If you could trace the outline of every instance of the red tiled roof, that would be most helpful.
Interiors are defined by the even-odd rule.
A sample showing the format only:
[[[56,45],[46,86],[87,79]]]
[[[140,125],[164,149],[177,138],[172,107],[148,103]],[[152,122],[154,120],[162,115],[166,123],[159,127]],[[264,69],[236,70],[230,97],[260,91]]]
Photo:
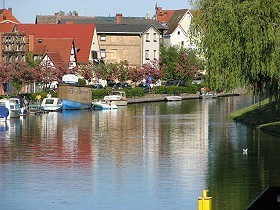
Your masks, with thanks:
[[[47,52],[46,51],[47,46],[45,45],[34,45],[33,55],[42,55],[45,53],[43,52]]]
[[[62,60],[65,65],[69,65],[71,53],[72,45],[75,47],[74,42],[75,41],[71,38],[43,38],[39,38],[35,39],[33,55],[42,55],[45,53],[58,52],[60,55]]]
[[[13,23],[0,23],[0,32],[13,32],[13,30],[15,26],[15,24]]]
[[[5,9],[1,9],[0,12],[0,22],[8,22],[6,21],[16,23],[20,23],[12,14],[9,10]]]
[[[94,33],[95,25],[93,24],[75,24],[77,25],[71,24],[19,24],[18,23],[17,28],[19,32],[24,32],[26,33],[26,37],[29,37],[29,35],[34,34],[35,39],[36,38],[70,38],[74,39],[76,47],[80,49],[79,53],[77,53],[77,61],[80,62],[88,62],[89,58],[92,41]]]
[[[170,19],[175,11],[176,10],[162,10],[162,8],[160,7],[158,7],[156,13],[158,21],[158,22],[163,23],[168,23]]]
[[[59,65],[57,66],[61,65],[64,65],[63,59],[61,57],[59,53],[60,52],[48,52],[44,55],[47,56],[48,56],[53,63],[55,65]]]

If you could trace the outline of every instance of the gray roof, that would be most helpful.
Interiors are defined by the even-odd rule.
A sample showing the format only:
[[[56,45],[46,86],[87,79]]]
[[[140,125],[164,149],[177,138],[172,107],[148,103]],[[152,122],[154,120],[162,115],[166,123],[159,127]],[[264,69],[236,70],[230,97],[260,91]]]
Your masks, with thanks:
[[[168,23],[168,28],[169,26],[168,32],[167,30],[166,34],[172,34],[174,31],[178,26],[178,25],[182,18],[188,10],[187,9],[184,9],[180,10],[175,10],[173,14]]]
[[[115,33],[136,34],[140,34],[147,30],[150,26],[144,25],[135,25],[129,24],[131,25],[123,24],[96,24],[96,27],[97,33]]]
[[[143,28],[144,26],[148,27],[152,25],[160,31],[165,30],[165,27],[160,24],[157,20],[153,19],[148,19],[144,17],[122,17],[122,24],[117,25],[116,22],[116,17],[105,17],[99,16],[95,17],[79,16],[72,16],[66,15],[62,16],[56,15],[37,15],[36,18],[36,23],[39,24],[49,23],[50,24],[56,24],[58,23],[65,24],[68,22],[72,22],[75,24],[90,24],[94,23],[96,26],[98,32],[102,30],[106,30],[104,29],[109,27],[110,26],[106,27],[103,25],[111,25],[112,30],[116,30],[122,27],[119,26],[122,25],[123,30],[129,30],[127,31],[134,29],[133,32],[138,24],[139,28]],[[103,27],[100,30],[99,27]],[[105,29],[108,30],[110,29]]]

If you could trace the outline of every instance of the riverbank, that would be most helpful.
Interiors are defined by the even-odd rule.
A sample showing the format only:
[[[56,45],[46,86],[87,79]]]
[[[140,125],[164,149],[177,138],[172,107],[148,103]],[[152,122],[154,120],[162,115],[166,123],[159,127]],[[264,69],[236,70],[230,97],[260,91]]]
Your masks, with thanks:
[[[249,126],[254,127],[264,132],[280,137],[280,110],[271,110],[269,106],[268,100],[265,100],[260,103],[257,103],[232,113],[230,116],[230,118],[236,121]]]
[[[127,100],[129,105],[130,104],[137,103],[154,102],[159,102],[164,101],[167,94],[148,94],[143,97],[129,98]],[[181,94],[182,100],[193,99],[199,99],[199,95],[197,94]],[[238,94],[220,94],[216,95],[219,97],[223,97],[236,96],[240,94]]]

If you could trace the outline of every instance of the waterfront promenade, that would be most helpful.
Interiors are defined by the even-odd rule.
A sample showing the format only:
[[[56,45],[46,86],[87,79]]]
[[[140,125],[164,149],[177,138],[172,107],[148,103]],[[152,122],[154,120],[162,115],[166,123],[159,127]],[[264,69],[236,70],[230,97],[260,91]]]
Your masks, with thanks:
[[[130,98],[127,99],[129,105],[130,104],[138,103],[153,102],[159,102],[164,101],[164,100],[167,95],[167,94],[162,95],[152,94],[148,94],[144,97]],[[179,96],[183,97],[182,98],[182,100],[193,99],[199,99],[199,94],[183,94]],[[220,94],[216,95],[219,97],[223,97],[236,96],[240,94],[235,94],[231,93],[233,94]]]

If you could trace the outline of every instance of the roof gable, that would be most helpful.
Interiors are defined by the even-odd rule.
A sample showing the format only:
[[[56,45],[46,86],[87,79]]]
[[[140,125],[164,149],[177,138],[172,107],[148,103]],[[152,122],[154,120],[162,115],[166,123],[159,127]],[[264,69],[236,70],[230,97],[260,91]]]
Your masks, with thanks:
[[[65,65],[63,61],[63,60],[58,52],[46,52],[43,57],[43,64],[48,65],[48,67],[55,66],[61,66]],[[52,64],[48,63],[44,63],[44,62],[48,61],[47,60],[52,62]]]
[[[79,53],[77,54],[77,58],[78,62],[88,62],[94,33],[95,25],[93,24],[81,24],[77,25],[71,24],[18,24],[17,26],[18,31],[26,33],[26,37],[29,37],[29,35],[34,34],[35,39],[36,38],[70,38],[74,39],[76,47],[77,48],[79,48]]]
[[[160,23],[168,23],[173,14],[174,14],[175,10],[162,10],[162,8],[161,7],[157,7],[156,9],[156,13],[157,19],[159,22]]]
[[[7,23],[1,22],[0,25],[0,32],[13,32],[16,24],[14,23]]]
[[[1,9],[0,12],[0,22],[4,22],[17,23],[21,23],[13,16],[11,11],[6,9]]]
[[[62,60],[65,65],[69,65],[70,57],[71,53],[71,49],[75,47],[74,44],[74,40],[70,38],[63,38],[59,39],[53,38],[46,38],[42,39],[35,39],[34,47],[34,51],[33,54],[36,55],[43,55],[44,53],[51,52],[58,52],[60,55]]]
[[[169,28],[166,34],[172,34],[178,26],[181,21],[184,17],[188,11],[187,9],[183,9],[181,10],[175,10],[173,14],[168,23],[168,28]]]

